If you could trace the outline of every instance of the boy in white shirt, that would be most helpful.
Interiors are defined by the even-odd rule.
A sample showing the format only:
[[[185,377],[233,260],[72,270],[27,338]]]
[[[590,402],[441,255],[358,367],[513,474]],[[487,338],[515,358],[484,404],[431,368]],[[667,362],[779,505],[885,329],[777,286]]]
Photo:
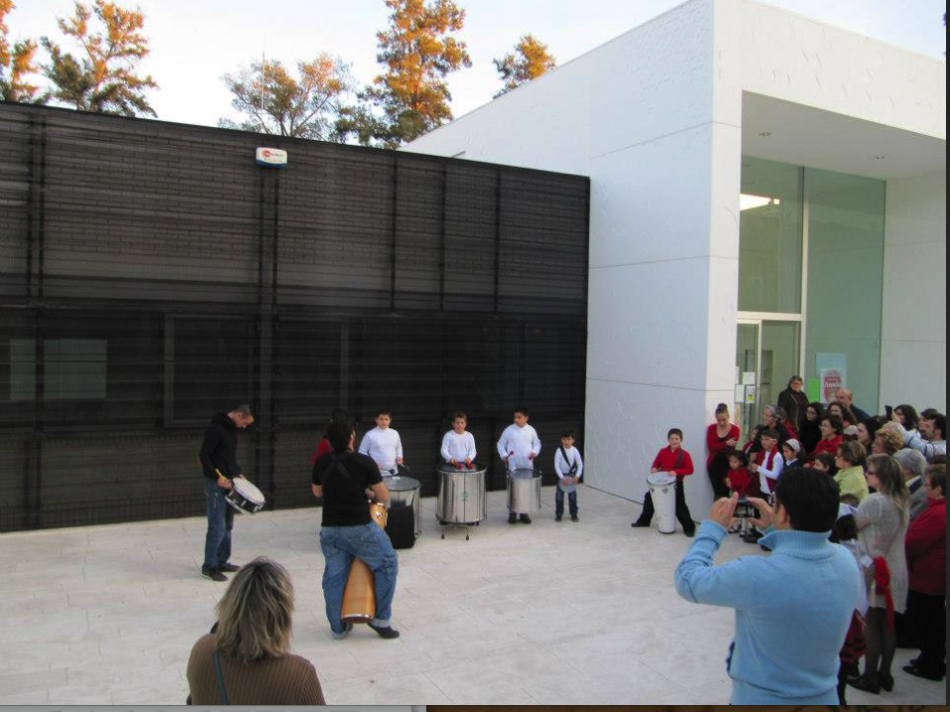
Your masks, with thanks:
[[[453,416],[453,429],[444,435],[441,448],[441,455],[446,465],[462,469],[463,466],[472,469],[476,454],[474,437],[466,431],[467,423],[467,415],[461,411],[456,411]]]
[[[555,456],[555,470],[559,480],[556,492],[556,505],[555,518],[558,523],[562,520],[564,509],[564,494],[568,495],[570,515],[572,522],[579,522],[576,488],[583,473],[583,462],[579,451],[574,448],[574,431],[566,431],[561,434],[561,445]]]
[[[536,431],[532,426],[528,425],[529,414],[526,408],[520,407],[514,411],[513,424],[507,427],[501,436],[497,444],[497,450],[501,458],[507,465],[508,473],[520,469],[533,469],[533,462],[540,452],[541,444]],[[509,524],[515,524],[518,520],[517,514],[509,511]],[[528,514],[521,514],[520,518],[523,523],[530,524],[531,520]]]
[[[359,453],[370,457],[377,463],[384,477],[396,474],[398,466],[404,465],[403,451],[400,437],[397,431],[391,428],[392,416],[391,412],[387,410],[379,410],[376,415],[375,420],[377,427],[370,431],[363,437],[359,449]]]

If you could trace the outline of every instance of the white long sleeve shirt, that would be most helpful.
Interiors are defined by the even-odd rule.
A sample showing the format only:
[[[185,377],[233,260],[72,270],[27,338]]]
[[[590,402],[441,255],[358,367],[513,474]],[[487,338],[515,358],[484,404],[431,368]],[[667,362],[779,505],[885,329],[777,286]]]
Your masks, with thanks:
[[[497,449],[501,458],[508,458],[508,469],[511,471],[519,469],[533,469],[533,465],[529,455],[537,456],[541,450],[541,444],[536,431],[533,427],[527,424],[523,428],[513,424],[505,429],[498,442]]]
[[[359,453],[369,456],[377,463],[382,471],[390,472],[396,469],[398,459],[403,458],[403,451],[400,436],[393,428],[382,429],[378,427],[370,431],[363,437],[359,449]]]
[[[453,430],[446,432],[442,440],[441,453],[442,459],[446,462],[453,460],[463,464],[467,460],[474,461],[476,456],[475,440],[472,434],[468,432],[464,432],[460,435]]]
[[[771,469],[768,468],[769,460],[768,455],[759,467],[758,472],[760,480],[760,488],[763,493],[768,493],[774,490],[775,484],[783,472],[785,465],[784,458],[781,453],[776,453],[772,462]],[[771,487],[766,481],[771,480]]]
[[[555,471],[559,478],[559,485],[563,491],[570,493],[576,490],[576,486],[568,478],[581,477],[583,473],[583,463],[582,458],[578,450],[574,447],[564,450],[568,456],[566,461],[562,452],[563,448],[559,447],[556,452],[554,461]],[[576,470],[573,474],[569,473],[574,465],[576,465]]]
[[[946,455],[946,440],[936,441],[931,441],[927,440],[917,431],[909,432],[904,430],[905,447],[919,451],[924,455],[928,462],[932,462],[935,457],[939,455]]]

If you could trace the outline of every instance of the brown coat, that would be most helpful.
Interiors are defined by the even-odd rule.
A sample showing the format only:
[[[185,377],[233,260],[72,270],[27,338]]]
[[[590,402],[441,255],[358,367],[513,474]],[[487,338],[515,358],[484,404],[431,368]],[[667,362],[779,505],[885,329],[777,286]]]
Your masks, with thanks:
[[[247,665],[227,656],[221,655],[221,670],[228,696],[231,705],[281,706],[286,705],[326,705],[314,666],[303,657],[288,654],[280,658],[265,659]],[[212,659],[215,636],[209,633],[198,640],[192,650],[187,669],[190,693],[189,702],[195,705],[218,705],[222,703],[220,690],[215,673]]]

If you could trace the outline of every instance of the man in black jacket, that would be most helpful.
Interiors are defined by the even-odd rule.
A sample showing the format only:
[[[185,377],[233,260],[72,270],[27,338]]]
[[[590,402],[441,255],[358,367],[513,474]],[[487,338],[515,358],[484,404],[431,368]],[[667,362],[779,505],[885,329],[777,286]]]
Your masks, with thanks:
[[[227,580],[223,572],[235,572],[240,568],[229,562],[231,551],[231,533],[233,526],[234,510],[225,500],[227,491],[232,488],[232,480],[241,475],[242,471],[236,460],[237,432],[246,428],[254,422],[249,405],[242,405],[228,413],[216,413],[205,433],[199,455],[205,480],[208,526],[206,537],[204,560],[201,571],[203,577],[219,582]]]

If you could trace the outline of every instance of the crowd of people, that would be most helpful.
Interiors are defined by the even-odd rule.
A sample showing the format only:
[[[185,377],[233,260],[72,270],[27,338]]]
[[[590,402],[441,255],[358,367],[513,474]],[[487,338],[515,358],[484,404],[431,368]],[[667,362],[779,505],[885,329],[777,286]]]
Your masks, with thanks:
[[[727,662],[735,704],[844,704],[847,686],[878,694],[896,686],[891,670],[897,645],[919,647],[920,653],[903,671],[933,681],[945,677],[946,524],[945,501],[946,424],[944,414],[903,405],[873,418],[854,406],[851,393],[843,388],[827,407],[804,397],[802,379],[794,377],[775,405],[764,408],[762,422],[752,427],[744,443],[726,405],[720,405],[707,433],[706,467],[716,498],[708,519],[697,529],[685,501],[684,479],[695,471],[680,429],[672,428],[651,469],[674,477],[676,515],[686,535],[697,538],[675,573],[676,590],[690,601],[736,608],[736,633]],[[241,470],[236,461],[236,433],[254,422],[248,406],[213,417],[199,455],[205,472],[208,526],[202,575],[216,581],[228,580],[224,573],[237,572],[220,604],[215,627],[194,646],[187,672],[195,704],[240,700],[240,704],[320,704],[324,698],[312,664],[288,652],[294,592],[285,569],[263,558],[241,568],[230,562],[233,511],[223,499]],[[369,504],[388,502],[386,478],[404,465],[401,441],[388,411],[377,412],[376,425],[357,448],[354,424],[340,411],[334,413],[312,461],[312,492],[324,502],[320,542],[325,560],[323,587],[332,638],[344,639],[353,627],[340,618],[344,590],[352,561],[359,557],[374,574],[376,614],[368,626],[386,640],[400,637],[390,624],[399,560],[386,533],[370,518]],[[525,408],[519,408],[495,448],[510,472],[532,466],[542,447]],[[568,501],[572,521],[579,521],[576,486],[584,469],[572,432],[564,432],[554,463],[559,480],[555,501],[558,522]],[[439,454],[445,467],[472,468],[477,453],[463,412],[455,413]],[[727,536],[734,532],[770,553],[713,566],[714,554]],[[648,527],[655,510],[649,492],[635,527]],[[530,522],[530,517],[509,512],[509,523]]]
[[[677,574],[677,588],[688,600],[731,606],[740,611],[729,669],[734,683],[733,703],[823,703],[831,699],[831,674],[837,672],[836,700],[844,705],[847,685],[874,694],[895,689],[891,670],[897,645],[920,648],[920,654],[902,670],[911,676],[940,681],[945,675],[946,613],[945,414],[930,409],[920,412],[905,403],[874,417],[855,406],[851,391],[841,388],[828,406],[806,399],[803,379],[795,376],[775,405],[763,409],[762,422],[752,427],[744,444],[725,404],[720,406],[707,432],[707,472],[717,499],[708,521]],[[765,592],[776,574],[795,556],[827,561],[838,580],[836,592],[855,605],[816,609],[815,600],[832,601],[829,581],[809,583],[817,572],[813,568],[783,582],[796,581],[795,593],[776,590],[774,597]],[[770,551],[769,564],[743,562],[714,568],[711,560],[723,537],[739,531],[744,541]],[[784,620],[787,639],[771,641],[759,630],[746,630],[757,618],[777,620]],[[751,589],[736,591],[728,584],[734,574],[746,581],[762,579],[762,600],[746,600]],[[807,644],[793,643],[804,629],[814,632],[834,630],[838,647],[833,651],[813,634]],[[852,553],[842,557],[804,532],[832,539]],[[757,513],[746,526],[733,515],[741,503],[750,503]],[[801,605],[812,621],[804,628],[793,622]],[[856,600],[849,594],[853,579],[861,582]],[[777,662],[777,669],[763,669],[763,658]],[[813,665],[822,658],[826,663],[820,674]],[[864,657],[863,673],[856,662]],[[749,655],[760,661],[752,666]]]

